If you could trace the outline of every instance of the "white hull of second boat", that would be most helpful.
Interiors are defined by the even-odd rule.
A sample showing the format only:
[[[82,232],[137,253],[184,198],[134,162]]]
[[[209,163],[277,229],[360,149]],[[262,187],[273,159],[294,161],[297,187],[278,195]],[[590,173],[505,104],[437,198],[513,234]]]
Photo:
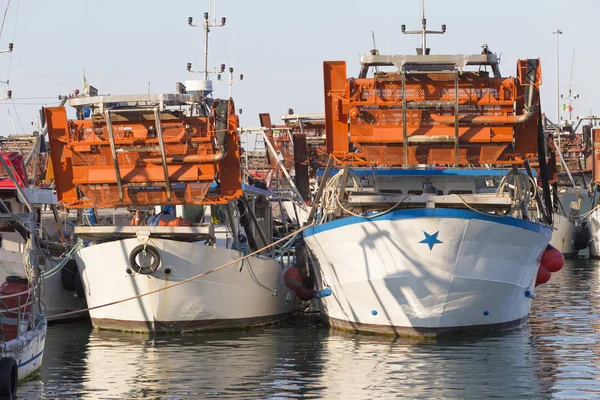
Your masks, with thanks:
[[[180,281],[211,270],[241,257],[244,253],[199,242],[193,243],[162,239],[150,238],[148,244],[157,248],[161,259],[159,269],[151,274],[128,273],[131,269],[129,262],[130,252],[141,243],[134,238],[107,242],[90,246],[79,251],[76,256],[82,278],[88,306],[92,308],[112,302],[120,302],[109,306],[90,310],[91,321],[95,328],[129,331],[148,332],[158,331],[177,332],[231,328],[243,328],[277,321],[303,308],[304,304],[283,283],[284,267],[274,259],[255,256],[197,279],[172,288],[124,302],[119,301],[165,287]]]
[[[46,315],[50,317],[72,311],[84,309],[86,305],[85,299],[77,296],[76,291],[66,290],[63,283],[62,271],[58,271],[52,275],[43,280],[43,290],[41,295],[41,299],[45,307]],[[4,282],[7,275],[15,275],[25,277],[23,258],[23,253],[0,249],[0,282]],[[57,264],[60,259],[54,259],[47,257],[45,260],[45,271],[51,271]],[[73,314],[63,317],[52,318],[56,321],[76,318],[80,318],[82,314]],[[74,279],[79,279],[75,275]]]
[[[589,251],[590,257],[596,259],[600,259],[600,208],[596,208],[588,217],[589,237]]]
[[[581,228],[577,226],[565,216],[560,214],[554,213],[553,216],[553,225],[554,229],[550,243],[552,246],[561,251],[566,258],[571,258],[576,256],[578,252],[575,245],[576,241],[576,237]]]
[[[39,321],[37,327],[20,335],[19,337],[3,343],[3,348],[0,352],[1,357],[8,357],[13,358],[16,362],[18,370],[18,380],[23,381],[41,368],[42,361],[45,343],[47,324],[45,318]]]
[[[551,228],[540,224],[508,217],[497,217],[467,210],[447,209],[417,209],[395,211],[373,219],[349,217],[316,226],[305,231],[305,241],[317,266],[316,276],[320,287],[327,286],[333,291],[331,295],[320,299],[321,312],[332,326],[350,330],[403,335],[432,336],[469,331],[482,331],[518,325],[525,321],[529,313],[535,280],[541,256],[550,240]]]

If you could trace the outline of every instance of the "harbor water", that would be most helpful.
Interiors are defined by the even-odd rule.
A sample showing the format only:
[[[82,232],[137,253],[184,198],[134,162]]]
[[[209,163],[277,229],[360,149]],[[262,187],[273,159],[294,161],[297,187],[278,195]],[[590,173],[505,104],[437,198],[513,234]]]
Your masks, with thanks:
[[[420,341],[371,336],[359,336],[330,332],[313,313],[299,316],[277,326],[240,332],[153,336],[113,332],[93,332],[86,322],[49,326],[41,374],[19,387],[19,399],[102,399],[301,398],[351,399],[392,398],[412,398],[478,399],[485,398],[529,399],[550,398],[600,398],[600,262],[588,259],[566,260],[564,269],[554,275],[549,283],[539,287],[528,325],[498,334],[431,341]]]

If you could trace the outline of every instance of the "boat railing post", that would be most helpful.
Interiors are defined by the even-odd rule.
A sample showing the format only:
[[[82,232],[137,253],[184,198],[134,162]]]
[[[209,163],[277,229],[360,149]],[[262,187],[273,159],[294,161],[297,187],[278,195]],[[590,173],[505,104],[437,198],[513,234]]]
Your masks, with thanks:
[[[339,217],[341,215],[342,211],[342,207],[341,202],[343,198],[345,192],[347,181],[349,168],[349,164],[345,164],[347,165],[344,165],[342,176],[338,190],[337,197],[337,201],[338,203],[335,212],[335,217]],[[374,180],[376,179],[375,174],[373,174]]]
[[[119,201],[123,202],[123,190],[121,177],[116,150],[112,123],[110,115],[110,111],[108,108],[105,112],[106,123],[111,151],[113,158],[113,166],[115,170],[116,177],[119,194]]]
[[[158,138],[161,155],[165,184],[167,201],[171,201],[171,188],[168,169],[168,166],[166,162],[166,157],[163,137],[162,133],[162,129],[160,112],[159,108],[154,108],[155,121],[155,125]]]
[[[407,167],[409,158],[408,157],[408,145],[407,122],[407,112],[406,89],[406,72],[403,65],[401,73],[401,79],[402,101],[402,126],[403,142],[404,162],[404,166]]]
[[[455,165],[458,166],[459,164],[459,122],[458,124],[459,118],[459,69],[455,67],[454,86],[455,95],[454,104],[454,149]]]
[[[333,157],[330,156],[320,183],[316,194],[309,214],[306,223],[309,224],[311,223],[315,215],[327,180],[328,180],[331,169],[333,165],[334,161]]]

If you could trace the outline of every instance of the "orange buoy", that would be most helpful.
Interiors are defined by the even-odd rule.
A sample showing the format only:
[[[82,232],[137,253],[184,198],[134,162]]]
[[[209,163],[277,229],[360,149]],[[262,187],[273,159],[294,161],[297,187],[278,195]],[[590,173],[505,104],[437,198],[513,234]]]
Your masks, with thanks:
[[[545,283],[549,281],[551,277],[551,272],[547,269],[543,266],[545,265],[540,264],[536,278],[536,281],[535,286],[538,286]]]
[[[541,261],[541,265],[543,265],[548,271],[552,273],[560,271],[564,265],[564,257],[562,253],[557,249],[550,245],[548,245],[542,256]]]
[[[298,268],[294,267],[290,267],[284,274],[284,282],[287,287],[292,290],[296,290],[303,287],[303,279]]]
[[[308,301],[312,299],[315,295],[315,290],[311,288],[309,289],[302,286],[295,290],[296,296],[302,300],[307,301]]]

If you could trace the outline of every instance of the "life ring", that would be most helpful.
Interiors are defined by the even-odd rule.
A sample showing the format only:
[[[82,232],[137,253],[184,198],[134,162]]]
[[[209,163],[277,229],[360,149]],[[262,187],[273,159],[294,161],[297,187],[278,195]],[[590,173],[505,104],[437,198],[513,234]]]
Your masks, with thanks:
[[[0,360],[0,397],[3,398],[13,399],[16,395],[18,383],[18,369],[17,364],[15,359],[11,357],[2,357]]]
[[[152,273],[156,271],[159,267],[160,263],[160,256],[158,251],[155,246],[140,244],[134,248],[130,254],[129,259],[129,264],[132,270],[138,273],[147,275]],[[137,256],[143,252],[148,252],[152,257],[152,261],[150,265],[142,267],[137,262]]]

